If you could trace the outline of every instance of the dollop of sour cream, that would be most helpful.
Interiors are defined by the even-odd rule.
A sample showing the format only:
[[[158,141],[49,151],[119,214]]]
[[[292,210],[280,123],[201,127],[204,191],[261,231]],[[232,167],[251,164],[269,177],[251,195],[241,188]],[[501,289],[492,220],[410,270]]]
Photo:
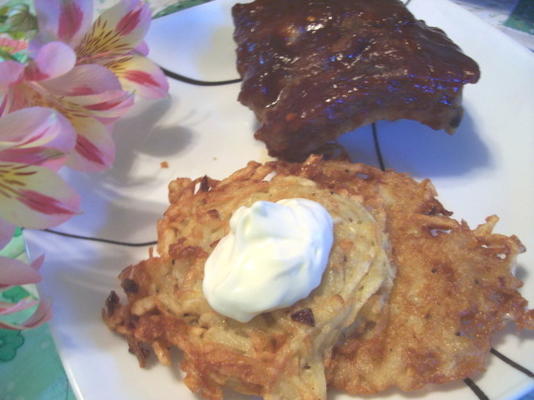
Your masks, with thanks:
[[[205,263],[203,286],[203,292],[210,306],[221,314],[241,322],[248,322],[258,314],[289,306],[306,297],[319,285],[328,263],[329,255],[333,242],[333,221],[327,210],[319,203],[306,199],[294,198],[281,200],[277,202],[257,201],[250,207],[243,206],[236,210],[230,220],[230,233],[221,239]]]

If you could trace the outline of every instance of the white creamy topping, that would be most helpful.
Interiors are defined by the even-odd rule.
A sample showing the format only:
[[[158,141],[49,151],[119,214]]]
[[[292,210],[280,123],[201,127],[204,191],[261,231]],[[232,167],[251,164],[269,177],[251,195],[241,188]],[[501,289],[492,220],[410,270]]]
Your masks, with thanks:
[[[250,207],[241,207],[237,209],[230,220],[230,233],[221,239],[205,263],[203,286],[203,292],[210,306],[221,314],[242,322],[248,322],[255,316],[261,313],[289,306],[306,297],[320,284],[323,273],[326,268],[333,241],[333,220],[325,208],[318,203],[307,199],[296,198],[281,200],[275,203],[267,201],[257,201]]]

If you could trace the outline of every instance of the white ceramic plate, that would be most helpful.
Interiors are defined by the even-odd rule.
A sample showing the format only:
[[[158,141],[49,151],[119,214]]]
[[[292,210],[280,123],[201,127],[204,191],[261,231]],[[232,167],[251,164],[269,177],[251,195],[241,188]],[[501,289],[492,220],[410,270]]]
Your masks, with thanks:
[[[458,132],[452,137],[409,121],[378,123],[380,141],[387,166],[421,177],[431,177],[446,207],[473,226],[495,213],[502,217],[497,230],[506,234],[517,234],[529,249],[534,250],[534,57],[525,49],[457,6],[445,0],[415,0],[409,5],[415,14],[430,24],[442,27],[467,53],[478,61],[482,71],[482,81],[465,89],[465,118]],[[118,151],[116,164],[110,172],[89,175],[70,173],[68,178],[82,194],[84,213],[60,227],[64,231],[134,242],[152,240],[156,237],[155,222],[166,208],[167,184],[174,177],[210,175],[221,179],[253,159],[263,161],[267,159],[263,144],[253,140],[254,120],[253,113],[236,101],[239,85],[205,88],[172,81],[170,98],[161,102],[141,102],[132,113],[118,124],[115,135]],[[110,333],[100,320],[100,310],[110,289],[117,289],[116,275],[124,267],[145,257],[147,250],[63,238],[40,232],[33,232],[26,235],[34,252],[46,252],[44,292],[54,300],[53,332],[65,367],[79,400],[107,399],[122,400],[170,399],[191,400],[196,399],[182,383],[180,372],[159,366],[146,370],[140,369],[121,338]],[[154,60],[174,71],[204,80],[237,78],[229,0],[219,0],[154,21],[148,40]],[[533,388],[532,380],[492,356],[486,373],[474,381],[493,399],[517,398]],[[511,329],[495,339],[495,348],[530,369],[534,370],[534,342],[532,334],[512,334]],[[469,400],[476,397],[462,382],[408,395],[393,391],[374,398],[401,399],[409,398]],[[350,150],[354,159],[377,165],[370,128],[366,127],[345,135],[341,140]],[[534,251],[520,256],[519,274],[527,281],[522,291],[532,304],[534,291]],[[349,399],[346,395],[332,394],[331,399]],[[168,161],[169,169],[160,168],[161,161]]]

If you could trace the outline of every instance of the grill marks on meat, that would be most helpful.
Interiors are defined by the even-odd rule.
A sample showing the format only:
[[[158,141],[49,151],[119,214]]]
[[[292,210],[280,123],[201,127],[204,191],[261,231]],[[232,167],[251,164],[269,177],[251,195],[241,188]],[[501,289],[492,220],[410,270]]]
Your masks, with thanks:
[[[350,130],[381,119],[394,120],[404,118],[417,120],[435,129],[444,129],[451,134],[459,124],[462,116],[461,100],[462,86],[467,83],[474,83],[480,78],[477,64],[463,53],[440,29],[427,27],[424,22],[416,20],[401,2],[396,0],[289,0],[257,0],[248,4],[238,4],[233,8],[239,72],[243,79],[239,100],[254,111],[261,124],[255,136],[266,143],[270,155],[292,161],[300,161],[323,144]]]

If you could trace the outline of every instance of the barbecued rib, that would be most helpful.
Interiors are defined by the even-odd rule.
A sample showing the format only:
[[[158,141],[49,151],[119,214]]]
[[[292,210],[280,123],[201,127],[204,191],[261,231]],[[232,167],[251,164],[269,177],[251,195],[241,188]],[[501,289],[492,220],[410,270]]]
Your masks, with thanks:
[[[423,21],[417,21],[399,0],[257,0],[248,4],[238,4],[232,9],[236,28],[234,36],[237,45],[237,68],[243,79],[239,100],[254,111],[261,124],[254,136],[265,142],[272,156],[294,161],[301,160],[325,143],[350,130],[378,120],[415,119],[431,127],[452,133],[459,124],[462,116],[461,97],[463,84],[476,82],[479,78],[478,65],[463,53],[440,29],[428,27]]]

